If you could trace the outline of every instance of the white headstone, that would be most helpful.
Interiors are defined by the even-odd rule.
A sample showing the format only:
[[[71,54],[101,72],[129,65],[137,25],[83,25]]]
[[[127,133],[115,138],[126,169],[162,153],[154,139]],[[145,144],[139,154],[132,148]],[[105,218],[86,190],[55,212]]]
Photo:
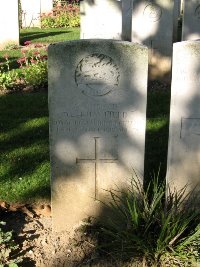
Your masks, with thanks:
[[[1,0],[0,3],[0,49],[4,49],[6,45],[11,44],[15,44],[19,45],[19,25],[18,6],[18,0]]]
[[[171,71],[172,44],[173,32],[173,1],[169,0],[146,1],[142,0],[134,0],[133,4],[132,25],[132,41],[141,43],[145,45],[149,48],[149,61],[150,65],[155,65],[154,68],[158,68],[158,73],[161,72],[164,74]],[[161,68],[159,71],[159,66]]]
[[[80,35],[81,39],[101,38],[102,39],[116,39],[121,40],[122,36],[122,16],[121,1],[113,0],[95,0],[93,1],[89,0],[85,0],[80,2],[81,25],[81,33]]]
[[[40,0],[21,0],[22,18],[22,27],[28,28],[31,27],[40,27],[41,24],[40,23],[41,5]]]
[[[171,94],[170,128],[169,138],[168,161],[167,182],[172,189],[175,187],[179,189],[183,188],[188,183],[188,190],[194,188],[200,181],[200,105],[200,41],[186,41],[174,44],[173,57],[172,83]]]
[[[53,6],[53,0],[40,0],[41,2],[41,15],[43,13],[47,14],[51,12],[52,12]]]
[[[195,40],[200,38],[200,1],[198,0],[184,0],[183,5],[183,16],[182,35],[182,40]]]
[[[142,45],[126,42],[110,40],[80,40],[50,45],[48,54],[49,72],[49,100],[50,122],[50,143],[52,187],[52,209],[54,230],[60,231],[75,227],[83,219],[89,216],[97,216],[101,210],[101,203],[95,200],[103,200],[108,193],[104,191],[116,186],[120,189],[126,188],[134,168],[139,174],[143,175],[144,163],[145,130],[146,118],[147,77],[148,59],[148,49]]]

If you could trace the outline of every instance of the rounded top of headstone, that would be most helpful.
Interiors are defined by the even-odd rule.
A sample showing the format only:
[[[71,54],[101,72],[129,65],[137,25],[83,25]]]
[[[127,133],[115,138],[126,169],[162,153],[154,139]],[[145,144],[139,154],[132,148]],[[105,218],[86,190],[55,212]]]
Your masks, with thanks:
[[[191,44],[196,45],[200,45],[200,39],[195,39],[197,40],[188,40],[174,43],[173,46],[175,47],[182,46],[193,45]]]
[[[133,47],[135,46],[139,48],[147,48],[146,46],[140,43],[134,42],[124,41],[120,40],[106,39],[101,39],[95,38],[97,39],[89,39],[73,40],[60,42],[51,44],[48,47],[48,51],[50,48],[50,50],[55,48],[58,47],[72,46],[74,47],[77,45],[81,45],[83,49],[85,47],[83,46],[97,44],[102,47],[104,44],[107,45],[112,45],[110,44],[117,45],[123,45]]]

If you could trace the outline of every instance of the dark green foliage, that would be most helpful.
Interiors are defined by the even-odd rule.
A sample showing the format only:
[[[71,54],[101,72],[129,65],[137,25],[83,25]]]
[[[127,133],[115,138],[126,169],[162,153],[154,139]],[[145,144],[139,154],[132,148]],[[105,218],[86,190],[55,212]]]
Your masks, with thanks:
[[[109,191],[111,198],[110,204],[104,204],[109,211],[109,217],[105,216],[101,222],[100,237],[101,235],[100,249],[107,252],[110,256],[119,260],[127,261],[140,259],[146,262],[147,266],[167,266],[170,261],[172,266],[192,266],[195,261],[200,260],[200,250],[199,246],[200,236],[200,212],[195,205],[198,200],[197,194],[192,200],[188,194],[186,197],[186,187],[178,192],[170,192],[165,198],[165,183],[158,183],[158,178],[154,178],[145,192],[139,178],[132,178],[130,186],[128,190],[124,192],[115,191],[113,190]],[[181,265],[172,265],[177,261]]]
[[[5,223],[0,221],[0,267],[17,267],[19,262],[21,262],[22,259],[17,255],[17,250],[19,247],[14,241],[13,236],[13,232],[11,231],[6,231],[2,229],[2,226],[6,224]]]

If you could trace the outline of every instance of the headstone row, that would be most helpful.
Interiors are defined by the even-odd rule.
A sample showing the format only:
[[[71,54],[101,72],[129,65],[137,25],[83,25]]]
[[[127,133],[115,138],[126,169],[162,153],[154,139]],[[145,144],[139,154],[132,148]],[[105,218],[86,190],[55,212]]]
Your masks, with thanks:
[[[172,0],[162,0],[154,2],[142,0],[125,0],[121,1],[111,0],[85,0],[81,2],[81,39],[88,39],[92,38],[124,40],[128,41],[137,42],[146,45],[149,49],[149,64],[153,66],[150,70],[150,75],[153,77],[160,73],[164,76],[166,73],[170,72],[171,65],[173,30],[173,11],[174,5]]]
[[[149,75],[150,79],[161,78],[170,81],[171,73],[172,43],[177,41],[180,36],[179,32],[180,30],[178,22],[183,10],[182,36],[182,40],[191,40],[200,39],[200,4],[199,0],[173,0],[158,0],[154,1],[142,0],[124,0],[120,1],[114,0],[85,0],[81,2],[81,39],[95,38],[124,40],[128,41],[137,42],[146,45],[149,49]]]

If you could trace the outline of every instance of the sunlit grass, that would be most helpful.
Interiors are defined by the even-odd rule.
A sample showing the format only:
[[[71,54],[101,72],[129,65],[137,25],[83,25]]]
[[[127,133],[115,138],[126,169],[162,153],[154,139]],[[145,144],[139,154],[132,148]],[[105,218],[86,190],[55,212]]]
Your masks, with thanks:
[[[31,202],[43,198],[50,199],[50,166],[49,159],[48,136],[48,118],[47,95],[46,93],[35,93],[33,94],[19,94],[5,95],[0,97],[0,170],[0,198],[9,202],[18,201]]]
[[[63,28],[47,29],[33,28],[29,28],[27,29],[21,29],[20,32],[20,42],[21,46],[23,46],[25,41],[31,41],[31,43],[53,43],[70,40],[75,40],[80,39],[80,28],[69,28],[67,29]],[[9,57],[10,65],[11,69],[14,68],[18,68],[19,64],[17,63],[17,59],[23,56],[22,55],[20,51],[21,51],[21,47],[17,47],[19,48],[0,51],[0,63],[4,63],[5,61],[4,56],[6,53]]]
[[[151,176],[155,173],[160,173],[160,180],[165,179],[167,159],[168,139],[169,119],[170,99],[170,91],[162,91],[158,92],[148,92],[147,118],[146,133],[145,158],[145,180],[147,184]]]
[[[47,29],[33,28],[29,28],[27,29],[21,29],[20,34],[20,42],[22,45],[25,41],[38,42],[42,42],[51,43],[64,41],[69,40],[73,40],[80,39],[80,28],[53,28]]]

